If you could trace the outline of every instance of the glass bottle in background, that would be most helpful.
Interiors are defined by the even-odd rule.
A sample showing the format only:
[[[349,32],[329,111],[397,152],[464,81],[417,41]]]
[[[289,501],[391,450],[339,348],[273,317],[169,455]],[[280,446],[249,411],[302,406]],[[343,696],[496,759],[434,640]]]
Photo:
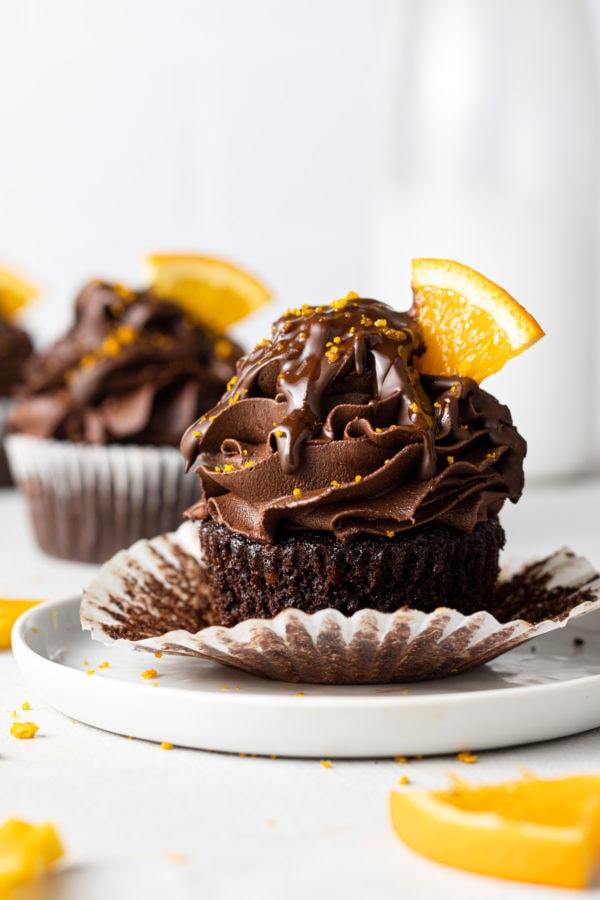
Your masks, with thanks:
[[[594,358],[600,351],[596,317],[598,141],[598,104],[592,26],[583,3],[572,0],[412,0],[398,57],[401,69],[393,105],[373,229],[372,280],[374,295],[401,306],[409,302],[410,259],[415,256],[454,258],[478,270],[513,294],[539,321],[547,337],[483,384],[511,408],[515,422],[528,441],[526,475],[544,477],[583,473],[593,468],[595,452],[594,420],[600,417],[600,397],[594,382]]]

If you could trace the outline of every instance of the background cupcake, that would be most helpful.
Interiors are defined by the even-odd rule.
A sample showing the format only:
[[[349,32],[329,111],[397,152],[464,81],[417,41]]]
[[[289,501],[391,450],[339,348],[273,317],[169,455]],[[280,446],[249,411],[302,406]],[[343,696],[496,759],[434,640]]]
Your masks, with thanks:
[[[13,396],[22,382],[24,365],[32,352],[32,343],[28,334],[15,323],[15,315],[20,307],[36,295],[36,289],[14,273],[0,266],[0,486],[8,486],[12,483],[3,444],[4,433],[9,412],[13,404]]]
[[[84,561],[102,561],[139,538],[176,528],[183,511],[200,494],[197,479],[185,477],[177,447],[185,424],[216,402],[234,371],[234,364],[241,351],[236,345],[191,318],[179,304],[162,298],[151,290],[133,291],[118,284],[92,281],[77,296],[73,328],[46,351],[33,357],[27,367],[25,386],[10,418],[7,446],[12,472],[28,498],[34,528],[41,547],[52,555]]]
[[[447,313],[452,304],[447,282],[481,287],[479,274],[452,262],[449,277],[443,266],[433,266],[433,276],[441,279],[440,291],[418,293],[412,313],[399,313],[383,304],[351,295],[330,305],[290,310],[274,324],[273,334],[238,364],[237,375],[218,405],[189,428],[181,445],[189,468],[196,460],[204,496],[187,514],[200,523],[201,554],[217,620],[228,626],[252,617],[270,617],[290,606],[309,612],[332,607],[348,615],[364,607],[388,613],[405,605],[427,612],[445,605],[466,614],[485,607],[493,595],[504,534],[496,516],[507,498],[516,501],[522,492],[525,443],[512,424],[510,412],[448,358],[441,374],[425,375],[418,365],[436,361],[426,317],[440,297]],[[529,325],[511,348],[513,356],[543,333],[530,317]],[[511,353],[498,328],[498,341],[491,343],[499,367]],[[526,314],[504,291],[500,300],[510,316]],[[477,320],[459,312],[477,347]],[[490,369],[486,342],[476,363]],[[440,316],[435,317],[438,333],[445,330]],[[501,290],[488,281],[488,293]]]

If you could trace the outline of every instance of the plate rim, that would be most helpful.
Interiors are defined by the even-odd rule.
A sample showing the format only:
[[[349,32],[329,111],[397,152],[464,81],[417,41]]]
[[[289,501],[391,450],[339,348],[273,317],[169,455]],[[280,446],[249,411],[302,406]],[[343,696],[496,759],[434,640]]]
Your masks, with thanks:
[[[38,626],[39,617],[50,623],[54,611],[62,610],[75,615],[81,598],[73,597],[47,601],[25,612],[13,626],[14,658],[24,678],[45,702],[64,715],[108,732],[159,742],[158,731],[169,731],[156,721],[126,728],[113,725],[130,707],[130,703],[109,703],[110,713],[87,715],[96,700],[106,709],[106,699],[133,697],[142,699],[134,714],[149,706],[157,709],[156,718],[191,704],[199,720],[203,709],[218,719],[223,711],[237,711],[242,726],[233,722],[220,746],[214,746],[215,737],[204,743],[197,736],[207,724],[194,722],[189,733],[194,737],[174,740],[177,746],[226,752],[249,752],[247,734],[243,732],[243,723],[258,721],[267,733],[255,732],[252,737],[258,754],[306,758],[389,758],[398,754],[444,755],[466,749],[484,751],[565,737],[600,727],[600,704],[591,703],[600,691],[600,665],[598,673],[560,681],[529,685],[436,693],[410,693],[411,682],[390,685],[398,692],[375,694],[386,685],[354,685],[365,689],[365,696],[340,696],[346,685],[336,685],[337,696],[320,695],[325,685],[288,683],[289,690],[281,690],[282,683],[261,677],[256,680],[274,685],[281,693],[235,691],[193,690],[167,686],[161,691],[148,693],[148,684],[104,678],[90,678],[84,670],[53,660],[31,647],[26,636],[29,628]],[[547,716],[541,724],[529,722],[527,732],[515,737],[515,729],[499,726],[492,742],[487,736],[450,742],[444,728],[482,734],[473,709],[485,707],[488,717],[515,698],[535,709],[537,697],[549,693],[566,707],[579,707],[550,725]],[[274,734],[268,731],[281,713],[296,726],[308,723],[312,714],[325,723],[327,735],[301,733],[300,745],[294,750],[283,730]],[[421,712],[426,720],[431,710],[442,708],[449,716],[440,733],[431,722],[424,724],[426,734],[410,735],[408,726]],[[377,734],[357,735],[355,745],[351,745],[360,716],[371,717]],[[207,663],[222,668],[230,683],[241,673],[219,663]],[[585,691],[590,697],[586,703],[570,704],[571,697]],[[402,742],[423,738],[419,749],[406,749]],[[54,673],[47,686],[39,680],[39,670]],[[288,749],[263,749],[273,739]],[[306,690],[301,703],[295,695]],[[522,718],[522,710],[516,709],[516,719]],[[469,672],[455,677],[469,678]],[[92,638],[82,628],[82,636]],[[65,686],[66,701],[60,687]],[[61,702],[54,700],[58,692]],[[85,682],[85,692],[79,689]]]
[[[314,705],[321,707],[347,705],[354,708],[362,705],[395,708],[398,704],[423,705],[435,705],[443,699],[444,704],[465,705],[471,702],[477,704],[481,697],[503,699],[518,692],[519,697],[564,690],[570,685],[600,685],[600,666],[597,674],[540,684],[497,687],[475,691],[467,689],[436,693],[411,693],[411,687],[437,683],[455,678],[468,678],[476,669],[443,679],[420,682],[392,682],[377,684],[360,684],[334,685],[299,682],[282,682],[240,671],[217,662],[163,652],[163,656],[184,660],[188,659],[220,667],[233,680],[241,674],[275,686],[289,685],[289,692],[281,691],[281,696],[267,694],[250,694],[243,691],[232,693],[228,702],[245,706],[261,705],[276,706],[286,705],[303,688],[311,691],[318,688],[319,693],[303,695],[303,706]],[[81,602],[78,596],[44,602],[24,612],[15,622],[11,634],[11,645],[17,661],[29,655],[43,665],[53,670],[60,669],[67,678],[85,678],[92,691],[97,689],[86,672],[50,659],[30,646],[27,640],[27,628],[35,627],[29,623],[40,615],[51,616],[53,611],[61,609],[69,611]],[[378,688],[388,688],[395,693],[391,696],[386,694],[357,696],[326,696],[319,692],[329,689],[340,691],[347,687],[358,687],[376,692]],[[124,638],[107,645],[98,643],[98,647],[127,647],[142,657],[152,655],[152,650],[134,646]],[[101,679],[102,690],[122,690],[123,682],[111,679]],[[221,696],[204,691],[199,687],[203,701],[220,704]],[[169,694],[189,698],[194,692],[176,687],[168,687]],[[142,692],[146,689],[145,685],[126,681],[127,688]],[[564,629],[554,631],[555,636],[564,633]],[[82,634],[92,634],[89,630],[82,629]],[[530,640],[539,640],[542,636]]]

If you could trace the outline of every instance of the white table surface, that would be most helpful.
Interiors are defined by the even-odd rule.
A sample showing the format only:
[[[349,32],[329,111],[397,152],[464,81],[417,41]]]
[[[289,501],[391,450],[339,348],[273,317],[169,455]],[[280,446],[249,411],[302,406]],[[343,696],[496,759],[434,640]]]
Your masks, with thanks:
[[[0,822],[9,817],[54,821],[66,846],[66,856],[57,873],[36,887],[19,890],[18,897],[51,900],[116,900],[123,898],[206,898],[210,900],[330,898],[481,900],[600,896],[600,875],[586,894],[484,878],[437,865],[411,852],[395,837],[388,819],[388,796],[404,772],[419,788],[445,785],[450,771],[485,782],[517,776],[524,767],[544,776],[600,770],[600,729],[566,739],[480,754],[476,765],[466,766],[450,756],[414,760],[405,766],[390,760],[335,761],[326,769],[316,760],[254,758],[176,748],[167,752],[155,744],[115,736],[75,722],[45,705],[23,682],[9,650],[0,652]],[[600,567],[600,479],[552,486],[530,486],[518,507],[507,506],[502,514],[510,551],[520,558],[549,553],[565,543]],[[21,498],[14,490],[0,490],[0,596],[57,598],[77,595],[95,571],[94,567],[55,560],[37,552]],[[27,716],[40,726],[35,740],[19,741],[9,736],[12,714],[26,699],[32,706]]]

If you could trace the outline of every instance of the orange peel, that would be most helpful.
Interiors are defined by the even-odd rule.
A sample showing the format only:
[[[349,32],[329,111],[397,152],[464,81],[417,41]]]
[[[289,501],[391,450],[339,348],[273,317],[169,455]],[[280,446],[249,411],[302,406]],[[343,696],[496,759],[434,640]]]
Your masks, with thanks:
[[[423,335],[426,351],[414,364],[422,374],[467,376],[478,382],[500,370],[505,363],[531,346],[545,334],[535,319],[505,290],[473,269],[452,260],[422,258],[412,260],[413,311]]]
[[[39,876],[65,853],[58,834],[53,824],[49,823],[35,825],[22,821],[13,819],[5,822],[0,826],[0,897],[6,897],[17,886],[32,881]]]
[[[19,309],[26,305],[40,293],[36,286],[17,272],[5,266],[0,266],[0,314],[7,319],[12,319]]]
[[[455,777],[452,787],[439,791],[406,790],[391,793],[391,819],[396,834],[412,849],[436,862],[484,875],[569,888],[584,888],[591,879],[600,850],[600,775],[574,775],[556,779],[539,779],[529,776],[520,780],[490,785],[469,784]]]
[[[11,647],[11,633],[13,625],[19,616],[24,612],[44,601],[31,599],[16,599],[0,598],[0,649],[5,649]]]
[[[223,334],[228,327],[258,309],[272,298],[270,291],[258,278],[231,262],[215,257],[190,254],[147,254],[142,261],[153,291],[163,298],[173,300],[181,306],[194,322],[204,326],[214,333]]]

